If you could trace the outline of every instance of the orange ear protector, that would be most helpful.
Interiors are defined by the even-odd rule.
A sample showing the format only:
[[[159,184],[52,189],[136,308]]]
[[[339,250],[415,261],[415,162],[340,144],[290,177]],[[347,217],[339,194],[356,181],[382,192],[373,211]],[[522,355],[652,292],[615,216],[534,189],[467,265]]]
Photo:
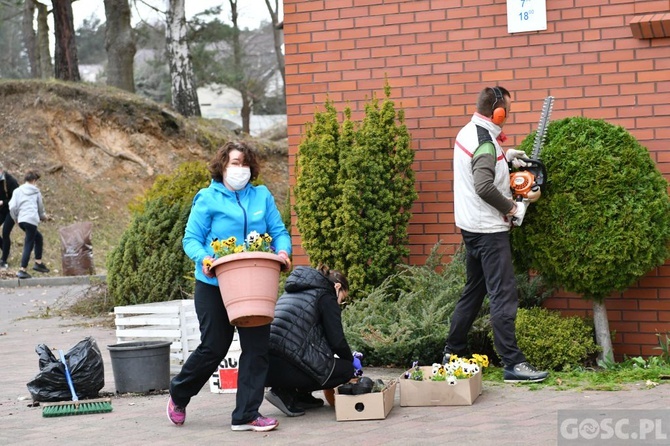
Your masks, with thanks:
[[[496,99],[492,107],[493,108],[493,112],[491,120],[495,125],[501,126],[504,122],[506,118],[505,101],[502,93],[498,87],[493,87],[494,94]],[[498,102],[502,103],[504,105],[501,107],[495,107]]]

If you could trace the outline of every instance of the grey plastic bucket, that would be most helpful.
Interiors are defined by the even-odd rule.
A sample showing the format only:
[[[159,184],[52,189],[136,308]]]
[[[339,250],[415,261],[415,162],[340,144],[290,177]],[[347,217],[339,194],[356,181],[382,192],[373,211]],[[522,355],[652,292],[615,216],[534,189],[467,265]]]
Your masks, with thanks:
[[[115,385],[117,393],[142,393],[154,390],[164,390],[169,388],[170,376],[170,348],[171,342],[161,341],[148,341],[144,342],[130,342],[106,346],[110,352]]]

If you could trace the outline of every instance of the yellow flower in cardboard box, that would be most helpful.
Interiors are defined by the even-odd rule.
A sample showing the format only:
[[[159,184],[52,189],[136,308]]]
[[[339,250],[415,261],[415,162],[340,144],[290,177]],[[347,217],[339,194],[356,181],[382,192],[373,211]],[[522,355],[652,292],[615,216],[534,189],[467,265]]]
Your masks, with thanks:
[[[411,369],[405,373],[404,378],[408,379],[419,380],[445,381],[450,385],[455,385],[458,379],[466,379],[470,378],[477,373],[484,367],[488,367],[489,361],[486,355],[475,354],[470,358],[460,358],[456,355],[451,354],[448,364],[433,363],[430,376],[424,376],[418,364],[418,361],[414,361]]]
[[[444,365],[437,363],[433,364],[431,380],[436,381],[446,381],[447,379],[447,371]]]
[[[485,355],[473,354],[472,357],[480,367],[488,367],[489,363],[489,360],[487,355]]]

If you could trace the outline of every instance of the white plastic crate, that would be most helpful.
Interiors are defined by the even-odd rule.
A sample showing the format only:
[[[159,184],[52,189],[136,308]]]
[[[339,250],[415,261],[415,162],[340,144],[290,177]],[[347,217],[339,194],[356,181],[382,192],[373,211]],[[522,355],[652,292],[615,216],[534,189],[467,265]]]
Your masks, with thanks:
[[[236,393],[237,389],[237,379],[238,375],[239,361],[241,350],[238,333],[235,332],[233,341],[227,355],[219,365],[215,373],[211,376],[209,382],[211,393]]]
[[[192,299],[187,299],[145,304],[114,307],[117,343],[136,341],[170,341],[170,371],[172,375],[180,371],[181,367],[192,351],[196,349],[200,341],[199,324]]]

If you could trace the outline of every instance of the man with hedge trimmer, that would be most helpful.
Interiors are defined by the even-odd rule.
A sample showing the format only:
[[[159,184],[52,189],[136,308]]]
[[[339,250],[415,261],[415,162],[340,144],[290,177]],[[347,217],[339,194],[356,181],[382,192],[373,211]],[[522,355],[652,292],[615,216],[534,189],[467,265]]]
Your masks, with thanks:
[[[509,115],[512,95],[504,87],[486,87],[480,92],[477,102],[477,111],[457,135],[454,150],[454,210],[456,226],[460,227],[466,250],[466,285],[453,313],[444,352],[446,364],[452,354],[465,356],[467,346],[467,335],[488,293],[490,304],[490,316],[494,337],[494,346],[504,365],[504,382],[538,382],[547,378],[548,372],[538,370],[529,364],[516,342],[515,323],[518,304],[518,292],[513,268],[509,232],[512,226],[521,226],[529,204],[539,199],[541,194],[540,185],[544,178],[544,172],[530,169],[538,184],[524,185],[523,189],[515,187],[515,177],[510,178],[510,165],[522,169],[529,165],[537,165],[523,151],[510,149],[505,152],[500,145],[505,139],[502,129]]]

